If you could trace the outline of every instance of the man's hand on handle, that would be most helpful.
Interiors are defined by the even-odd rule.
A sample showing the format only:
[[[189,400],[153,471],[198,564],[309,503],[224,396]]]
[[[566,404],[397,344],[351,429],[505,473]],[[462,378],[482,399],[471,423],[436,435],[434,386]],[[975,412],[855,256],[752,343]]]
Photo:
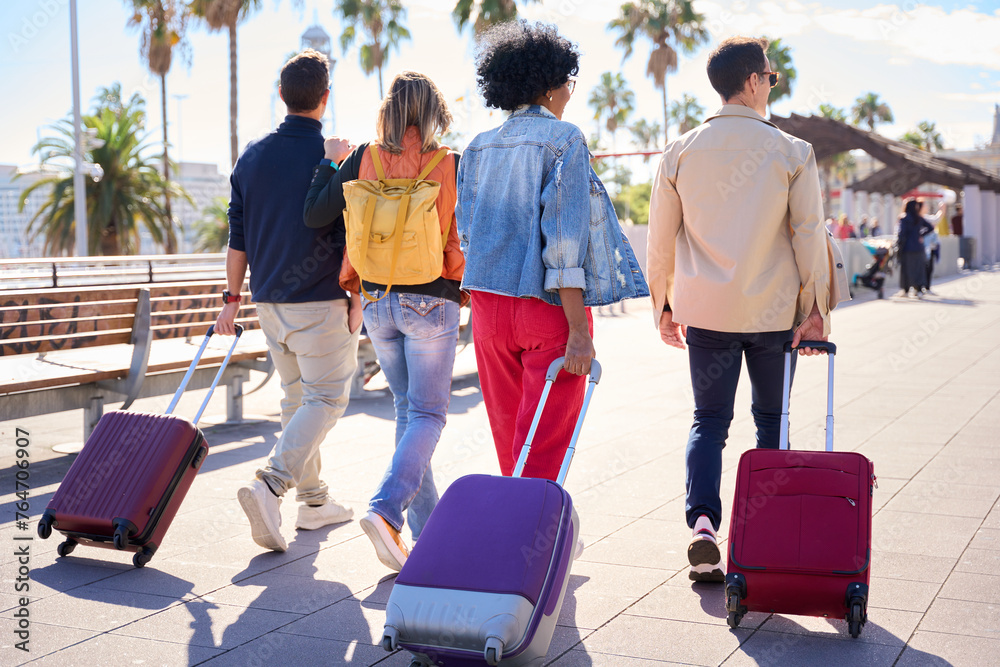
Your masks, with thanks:
[[[235,319],[241,304],[238,302],[224,304],[217,318],[215,326],[215,333],[222,335],[236,335],[235,324]]]
[[[686,326],[673,322],[671,311],[664,311],[661,315],[659,325],[661,340],[668,345],[682,350],[686,349],[684,341],[686,337]]]
[[[802,340],[827,341],[828,337],[823,335],[823,321],[817,305],[814,303],[812,310],[805,320],[795,330],[792,342],[793,348],[796,348]],[[811,348],[800,348],[799,354],[805,356],[812,356],[821,354],[825,354],[825,351]]]

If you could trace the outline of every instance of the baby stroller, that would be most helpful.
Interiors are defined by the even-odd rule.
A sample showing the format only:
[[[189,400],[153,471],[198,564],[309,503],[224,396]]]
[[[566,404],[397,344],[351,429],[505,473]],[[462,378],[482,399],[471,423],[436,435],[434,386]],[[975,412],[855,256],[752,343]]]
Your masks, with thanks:
[[[859,285],[875,290],[879,299],[884,299],[883,285],[887,274],[893,273],[890,264],[892,256],[892,250],[890,246],[882,245],[877,245],[873,243],[862,243],[873,255],[873,261],[867,265],[864,273],[854,275],[853,284],[855,288]]]

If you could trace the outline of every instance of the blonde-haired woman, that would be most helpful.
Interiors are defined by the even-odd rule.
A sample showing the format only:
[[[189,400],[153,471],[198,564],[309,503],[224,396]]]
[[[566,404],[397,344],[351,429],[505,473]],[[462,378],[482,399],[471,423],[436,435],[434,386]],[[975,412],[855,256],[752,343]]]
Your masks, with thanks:
[[[415,542],[438,499],[429,463],[446,420],[459,326],[459,308],[464,299],[460,286],[464,268],[454,217],[458,155],[451,152],[432,169],[427,179],[441,183],[437,209],[442,232],[448,230],[441,277],[424,285],[393,286],[388,295],[375,302],[365,301],[363,315],[366,328],[394,397],[396,424],[394,457],[370,502],[368,513],[360,522],[372,542],[382,563],[398,572],[409,554],[401,535],[405,512]],[[416,178],[441,148],[434,137],[446,132],[453,119],[439,90],[427,76],[414,72],[404,72],[395,77],[377,114],[375,147],[387,178]],[[311,227],[327,226],[345,211],[343,183],[356,179],[373,180],[378,178],[368,144],[361,144],[338,166],[326,159],[317,169],[305,203],[305,224]],[[354,293],[359,293],[360,280],[345,254],[340,286]],[[386,286],[364,281],[363,286],[372,297],[383,296]]]

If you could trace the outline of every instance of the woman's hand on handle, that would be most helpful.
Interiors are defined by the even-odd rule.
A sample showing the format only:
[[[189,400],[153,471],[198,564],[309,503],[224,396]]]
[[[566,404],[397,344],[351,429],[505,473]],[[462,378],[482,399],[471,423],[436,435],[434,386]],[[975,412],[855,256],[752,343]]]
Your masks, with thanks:
[[[571,374],[580,375],[587,375],[590,371],[591,360],[596,356],[583,299],[583,291],[578,288],[561,288],[559,292],[562,305],[569,327],[569,332],[566,343],[564,369]]]

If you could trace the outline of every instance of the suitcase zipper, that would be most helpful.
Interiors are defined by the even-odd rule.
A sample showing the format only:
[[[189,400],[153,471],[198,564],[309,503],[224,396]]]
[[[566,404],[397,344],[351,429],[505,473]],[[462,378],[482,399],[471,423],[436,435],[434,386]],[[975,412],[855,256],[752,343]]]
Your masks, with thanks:
[[[849,497],[845,497],[845,498],[852,506],[852,507],[856,506],[856,501]]]

